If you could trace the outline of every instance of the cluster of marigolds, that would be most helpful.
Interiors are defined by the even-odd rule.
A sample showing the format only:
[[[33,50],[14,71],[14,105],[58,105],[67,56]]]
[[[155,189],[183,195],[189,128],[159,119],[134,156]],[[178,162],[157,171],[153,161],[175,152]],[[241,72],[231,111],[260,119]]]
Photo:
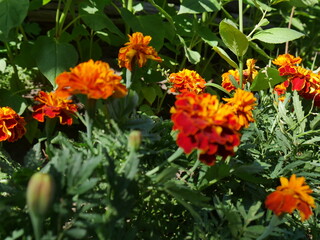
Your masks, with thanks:
[[[206,93],[206,82],[198,73],[192,70],[184,69],[177,73],[172,73],[168,80],[171,86],[170,91],[176,94],[175,104],[171,109],[173,125],[173,130],[178,131],[176,143],[188,154],[197,149],[200,161],[210,166],[215,164],[218,155],[222,160],[234,154],[234,150],[240,143],[241,130],[249,126],[254,120],[252,111],[256,104],[256,99],[252,92],[242,90],[247,82],[252,82],[258,72],[255,68],[255,60],[250,58],[247,62],[247,69],[243,70],[243,85],[236,89],[231,80],[231,75],[239,84],[240,80],[240,74],[238,70],[230,70],[222,75],[222,87],[234,97],[224,98],[220,101],[217,96]],[[55,91],[51,92],[40,91],[34,99],[38,104],[33,106],[32,117],[41,122],[45,122],[45,117],[52,118],[59,118],[61,124],[72,125],[73,117],[77,111],[77,107],[69,97],[76,94],[85,94],[90,99],[106,99],[110,97],[122,97],[126,95],[128,90],[121,82],[122,78],[111,69],[107,62],[89,60],[57,76],[56,81],[57,87]],[[308,219],[312,212],[310,207],[315,207],[314,199],[309,195],[312,191],[305,183],[305,178],[292,175],[290,180],[280,177],[281,185],[276,190],[268,196],[265,202],[267,208],[272,209],[277,216],[286,213],[292,213],[295,209],[299,209],[302,220]],[[297,90],[301,96],[314,99],[316,104],[320,105],[320,85],[319,76],[310,71],[295,65],[300,63],[302,59],[286,54],[278,57],[273,63],[280,66],[279,71],[281,76],[288,76],[287,80],[274,89],[282,95],[291,83],[292,90]],[[134,66],[143,67],[149,58],[159,62],[163,61],[152,46],[148,46],[151,40],[151,36],[146,36],[138,32],[129,37],[129,42],[119,50],[118,61],[119,67],[124,67],[133,72]],[[6,141],[13,142],[21,138],[26,133],[25,120],[9,107],[1,107],[0,112],[0,141]]]

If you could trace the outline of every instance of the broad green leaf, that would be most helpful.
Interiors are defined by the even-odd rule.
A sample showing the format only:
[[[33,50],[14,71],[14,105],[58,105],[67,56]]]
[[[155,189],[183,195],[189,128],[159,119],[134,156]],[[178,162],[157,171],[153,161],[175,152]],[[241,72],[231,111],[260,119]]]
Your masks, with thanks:
[[[52,1],[50,0],[42,0],[42,4],[45,5],[49,3],[50,2]]]
[[[257,91],[261,90],[268,89],[279,83],[283,82],[287,79],[279,75],[279,71],[276,69],[266,67],[268,68],[260,70],[258,74],[253,81],[253,82],[250,89],[252,90],[250,91]]]
[[[237,63],[235,63],[223,49],[219,47],[215,46],[214,48],[213,46],[213,50],[219,54],[221,58],[222,57],[225,61],[227,61],[229,65],[230,65],[234,68],[238,69],[238,67]]]
[[[258,39],[259,40],[263,42],[275,44],[279,44],[294,40],[303,36],[305,35],[297,31],[287,28],[271,28],[269,29],[263,30],[258,32],[253,36],[252,40]]]
[[[219,28],[219,32],[222,39],[225,44],[235,55],[239,57],[244,56],[248,48],[249,44],[249,42],[246,36],[235,27],[229,23],[225,20],[224,20],[220,22]]]
[[[6,40],[9,34],[9,31],[13,28],[19,26],[23,21],[27,15],[29,6],[29,0],[0,0],[0,39],[5,40]]]
[[[318,1],[320,0],[290,0],[289,3],[291,5],[297,7],[311,7],[320,2]]]
[[[143,86],[141,90],[144,97],[150,104],[152,104],[156,98],[156,92],[153,87],[149,86]]]
[[[202,27],[198,27],[197,32],[202,39],[204,41],[208,44],[213,47],[215,47],[219,44],[218,43],[220,40],[209,28],[201,26]]]
[[[183,44],[185,53],[187,58],[188,59],[190,63],[195,64],[197,64],[200,60],[201,56],[199,52],[192,50],[187,46],[184,40],[181,36],[178,35],[179,38],[181,43]]]
[[[249,43],[250,47],[256,51],[258,53],[264,57],[268,58],[266,59],[271,59],[271,57],[262,49],[254,42],[250,41]]]
[[[37,47],[36,62],[38,67],[41,72],[50,82],[55,87],[55,78],[62,72],[67,70],[71,67],[75,66],[77,62],[78,58],[78,54],[74,47],[70,44],[66,43],[60,43],[49,37],[42,36],[38,39],[36,43]]]
[[[188,14],[196,14],[206,12],[212,12],[219,11],[221,8],[221,4],[216,0],[196,0],[198,1],[192,0],[182,0],[178,14],[183,14],[187,13]]]
[[[26,101],[25,100],[21,95],[5,89],[0,89],[0,100],[1,106],[6,106],[10,107],[14,110],[20,115],[24,112],[27,107]],[[14,102],[13,100],[14,98]]]
[[[255,7],[260,9],[261,11],[265,11],[269,12],[273,10],[273,8],[272,8],[266,4],[262,3],[261,1],[255,0],[246,0],[247,3]]]

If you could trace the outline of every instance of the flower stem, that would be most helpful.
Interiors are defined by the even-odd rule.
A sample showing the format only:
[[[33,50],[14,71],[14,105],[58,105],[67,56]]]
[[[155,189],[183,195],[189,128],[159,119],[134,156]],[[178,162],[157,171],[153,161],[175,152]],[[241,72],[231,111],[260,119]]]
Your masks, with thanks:
[[[295,8],[293,5],[291,12],[289,21],[288,25],[288,29],[292,28],[291,27],[293,17],[295,9]],[[286,42],[285,49],[285,54],[287,54],[289,49],[289,42]]]
[[[243,32],[243,0],[239,0],[238,2],[239,4],[239,8],[238,12],[239,18],[239,28],[240,32],[244,33]],[[239,69],[240,83],[240,87],[242,90],[243,86],[243,56],[239,56]]]

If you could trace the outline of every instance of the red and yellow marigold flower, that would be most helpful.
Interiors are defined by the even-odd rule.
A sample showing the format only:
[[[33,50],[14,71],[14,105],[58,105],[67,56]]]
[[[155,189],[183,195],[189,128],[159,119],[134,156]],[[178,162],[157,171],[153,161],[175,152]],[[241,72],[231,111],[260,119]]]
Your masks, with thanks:
[[[241,89],[236,89],[234,96],[231,98],[223,98],[223,100],[227,102],[226,105],[230,106],[232,110],[235,114],[238,119],[239,127],[239,128],[235,130],[239,130],[242,128],[246,128],[249,126],[250,122],[254,122],[253,114],[252,112],[253,108],[257,105],[256,103],[257,99],[254,96],[252,92],[245,91]]]
[[[315,106],[320,106],[320,75],[313,72],[300,66],[295,65],[301,63],[301,57],[295,57],[289,54],[278,55],[278,58],[273,61],[274,64],[280,66],[278,70],[281,76],[287,76],[287,80],[281,84],[276,86],[275,91],[279,94],[284,94],[287,89],[291,84],[291,90],[296,90],[302,98],[314,100]],[[284,96],[280,96],[280,100],[283,100]]]
[[[222,87],[226,89],[229,92],[236,89],[236,88],[233,84],[230,78],[230,74],[239,84],[240,82],[240,75],[238,70],[230,70],[227,72],[222,74]],[[249,59],[246,61],[247,69],[243,70],[243,84],[242,88],[248,82],[252,82],[255,77],[257,76],[258,72],[255,68],[255,64],[257,60],[253,59]]]
[[[40,91],[37,96],[33,99],[41,104],[35,105],[33,107],[33,112],[32,116],[37,120],[44,123],[45,117],[54,118],[59,118],[60,122],[60,124],[64,125],[66,124],[71,126],[73,121],[72,116],[77,110],[77,109],[76,105],[71,102],[73,101],[66,98],[59,97],[56,93],[57,92],[49,92]]]
[[[12,108],[8,107],[1,107],[0,110],[0,141],[3,141],[14,142],[21,138],[26,133],[26,129],[25,127],[26,123],[23,117],[19,116]]]
[[[132,71],[132,65],[136,63],[139,67],[141,67],[145,65],[147,61],[147,59],[156,60],[154,61],[162,62],[162,60],[158,55],[156,51],[152,46],[148,46],[151,40],[151,36],[144,36],[141,32],[137,32],[127,36],[129,36],[129,42],[125,43],[126,46],[121,48],[119,51],[118,58],[118,63],[119,67],[124,67],[131,71]]]
[[[274,88],[274,92],[279,96],[278,99],[278,100],[283,102],[285,100],[285,96],[286,90],[287,89],[284,84],[285,83],[283,83],[276,85]]]
[[[174,73],[170,74],[169,78],[169,82],[173,84],[170,90],[172,92],[180,93],[187,92],[194,92],[198,94],[204,91],[205,86],[206,82],[205,81],[196,71],[185,69],[182,70],[177,73]]]
[[[234,154],[234,148],[240,144],[240,134],[235,130],[239,128],[239,126],[237,118],[229,106],[224,105],[220,103],[216,96],[205,93],[197,94],[193,92],[186,92],[176,96],[175,106],[171,108],[172,117],[171,118],[174,124],[173,129],[178,131],[177,140],[177,144],[188,154],[197,149],[200,151],[199,160],[210,166],[215,164],[217,154],[223,158]]]
[[[315,202],[313,197],[308,194],[313,192],[308,185],[305,184],[305,177],[297,177],[294,173],[290,178],[290,180],[284,177],[280,177],[281,186],[278,186],[274,192],[267,196],[265,203],[266,207],[274,212],[278,216],[285,213],[289,213],[292,214],[296,208],[300,213],[301,219],[303,221],[309,218],[312,214],[311,207],[315,208]]]
[[[57,76],[56,81],[58,87],[56,91],[58,96],[66,98],[71,95],[78,94],[83,94],[92,99],[106,99],[111,96],[118,97],[124,97],[127,93],[127,89],[120,81],[122,80],[121,76],[115,74],[113,70],[110,68],[109,64],[101,61],[96,61],[90,60],[87,62],[81,63],[74,68],[70,68],[70,72],[64,72]]]

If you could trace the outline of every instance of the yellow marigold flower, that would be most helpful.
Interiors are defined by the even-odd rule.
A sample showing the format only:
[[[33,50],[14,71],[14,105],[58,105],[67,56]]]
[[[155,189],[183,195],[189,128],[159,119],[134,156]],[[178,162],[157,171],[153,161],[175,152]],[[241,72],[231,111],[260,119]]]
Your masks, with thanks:
[[[205,81],[196,71],[185,69],[177,73],[174,73],[170,74],[169,78],[169,82],[173,83],[172,88],[169,90],[172,92],[182,93],[185,92],[194,92],[197,94],[202,93],[205,87]]]
[[[121,79],[121,76],[115,74],[113,70],[110,68],[109,64],[101,61],[96,61],[90,60],[87,62],[81,63],[74,68],[70,68],[70,72],[65,72],[56,77],[56,82],[58,86],[56,91],[58,96],[63,97],[67,97],[74,94],[83,94],[88,96],[88,98],[95,99],[106,99],[111,96],[120,97],[124,97],[127,93],[127,89],[124,85],[120,83]]]
[[[257,105],[256,102],[257,99],[254,96],[252,92],[245,91],[241,89],[237,89],[235,92],[234,96],[231,98],[223,98],[223,100],[227,102],[226,105],[231,107],[231,108],[237,117],[238,119],[239,127],[236,129],[238,130],[245,127],[245,128],[249,126],[250,122],[254,122],[253,114],[252,112],[253,108]]]
[[[272,61],[272,63],[278,66],[291,66],[296,64],[300,64],[302,60],[300,57],[294,57],[293,55],[287,54],[281,54],[283,55],[279,55],[276,59]]]
[[[154,60],[160,62],[162,62],[162,60],[158,55],[156,51],[152,46],[148,46],[151,40],[151,36],[144,36],[141,32],[137,32],[132,34],[132,36],[128,35],[129,37],[129,42],[125,43],[126,46],[121,48],[119,51],[118,58],[118,63],[119,67],[124,67],[132,71],[132,65],[133,63],[137,63],[139,67],[141,67],[145,65],[148,58],[149,59]]]
[[[3,141],[14,142],[21,138],[26,132],[26,131],[25,127],[26,123],[23,117],[19,116],[12,108],[8,107],[1,107],[0,110],[0,141]]]
[[[34,100],[40,102],[40,104],[33,106],[33,112],[32,117],[41,122],[44,122],[45,116],[49,117],[50,118],[54,118],[58,117],[62,125],[72,125],[73,119],[72,120],[72,116],[77,110],[77,109],[76,105],[72,103],[72,100],[71,100],[57,96],[56,92],[51,92],[47,93],[47,92],[40,91],[36,97],[35,96]]]
[[[298,179],[294,173],[290,178],[290,180],[284,177],[280,177],[281,186],[278,186],[274,192],[267,196],[265,203],[266,207],[274,212],[278,216],[284,213],[288,213],[292,214],[292,213],[296,208],[300,212],[301,220],[303,221],[309,218],[312,214],[311,207],[315,208],[315,202],[313,197],[308,194],[313,192],[308,185],[305,184],[305,177],[298,177]]]
[[[253,59],[247,59],[246,63],[247,67],[247,69],[243,70],[243,84],[242,88],[247,82],[252,82],[253,79],[257,76],[258,72],[255,68],[255,64],[257,60]],[[230,75],[232,75],[237,82],[240,83],[240,75],[238,70],[230,70],[227,72],[222,74],[222,87],[226,89],[229,92],[236,89],[236,88],[232,83],[230,79]]]

